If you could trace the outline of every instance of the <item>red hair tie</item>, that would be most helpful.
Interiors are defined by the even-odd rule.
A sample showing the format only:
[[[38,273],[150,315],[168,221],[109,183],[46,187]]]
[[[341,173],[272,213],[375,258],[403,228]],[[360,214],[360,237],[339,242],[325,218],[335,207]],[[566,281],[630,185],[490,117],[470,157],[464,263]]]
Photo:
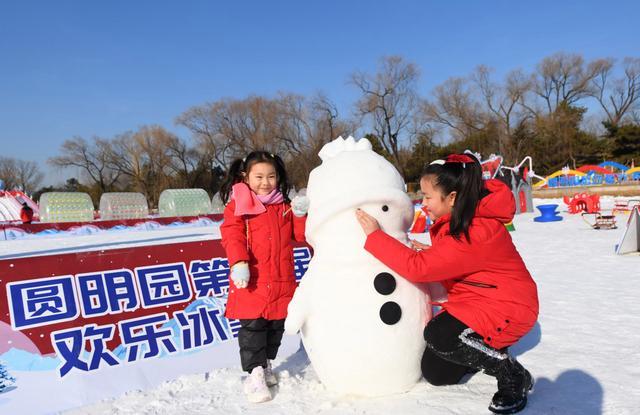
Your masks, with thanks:
[[[462,163],[463,165],[467,163],[472,163],[476,161],[471,157],[467,155],[463,154],[451,154],[446,157],[446,162],[449,163]]]

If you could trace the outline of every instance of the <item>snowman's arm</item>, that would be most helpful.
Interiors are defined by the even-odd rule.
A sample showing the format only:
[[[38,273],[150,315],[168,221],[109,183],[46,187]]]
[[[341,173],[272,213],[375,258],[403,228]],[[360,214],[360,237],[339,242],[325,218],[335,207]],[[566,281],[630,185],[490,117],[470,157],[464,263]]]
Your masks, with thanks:
[[[484,269],[484,256],[479,254],[478,248],[473,249],[469,243],[456,240],[449,236],[443,238],[435,245],[426,250],[415,251],[382,231],[377,230],[368,235],[365,245],[365,249],[387,266],[411,282],[429,282],[442,281],[467,275]]]
[[[306,294],[310,292],[304,278],[296,290],[293,297],[288,306],[287,316],[285,322],[285,333],[289,335],[293,335],[300,331],[306,320],[307,314],[307,308],[310,301]]]

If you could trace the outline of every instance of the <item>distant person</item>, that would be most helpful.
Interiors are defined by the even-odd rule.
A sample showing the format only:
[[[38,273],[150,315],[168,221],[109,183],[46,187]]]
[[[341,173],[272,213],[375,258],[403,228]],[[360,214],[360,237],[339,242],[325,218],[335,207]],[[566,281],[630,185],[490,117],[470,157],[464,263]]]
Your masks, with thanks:
[[[33,209],[28,205],[26,201],[22,201],[22,207],[20,213],[20,217],[23,224],[29,224],[32,222],[33,218]]]

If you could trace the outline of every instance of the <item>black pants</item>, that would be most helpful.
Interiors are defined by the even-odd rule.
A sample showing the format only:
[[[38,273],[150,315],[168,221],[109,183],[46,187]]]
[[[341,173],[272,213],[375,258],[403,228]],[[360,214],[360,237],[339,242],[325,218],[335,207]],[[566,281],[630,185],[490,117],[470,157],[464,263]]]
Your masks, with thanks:
[[[473,368],[446,360],[440,356],[456,349],[460,346],[461,341],[460,337],[464,330],[468,329],[468,326],[446,312],[442,312],[432,319],[428,324],[424,331],[424,337],[427,343],[427,347],[422,358],[421,367],[423,376],[429,383],[437,386],[457,384],[466,373],[471,373],[475,371]],[[470,335],[482,341],[482,337],[474,333]]]
[[[284,319],[278,320],[267,320],[262,317],[257,319],[240,319],[241,328],[238,333],[238,339],[240,350],[241,365],[243,370],[250,373],[255,367],[259,366],[266,367],[267,363],[267,359],[271,360],[275,359],[280,345],[284,330]]]

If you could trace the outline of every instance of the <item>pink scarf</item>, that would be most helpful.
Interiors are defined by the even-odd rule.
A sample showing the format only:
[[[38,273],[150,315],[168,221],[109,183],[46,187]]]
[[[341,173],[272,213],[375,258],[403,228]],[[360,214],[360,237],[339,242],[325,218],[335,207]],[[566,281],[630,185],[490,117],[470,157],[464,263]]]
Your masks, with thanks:
[[[232,186],[232,192],[231,199],[236,201],[234,215],[238,216],[247,215],[253,215],[262,213],[266,211],[266,205],[282,203],[284,200],[282,193],[276,188],[266,195],[258,195],[251,190],[246,183],[241,182]]]

